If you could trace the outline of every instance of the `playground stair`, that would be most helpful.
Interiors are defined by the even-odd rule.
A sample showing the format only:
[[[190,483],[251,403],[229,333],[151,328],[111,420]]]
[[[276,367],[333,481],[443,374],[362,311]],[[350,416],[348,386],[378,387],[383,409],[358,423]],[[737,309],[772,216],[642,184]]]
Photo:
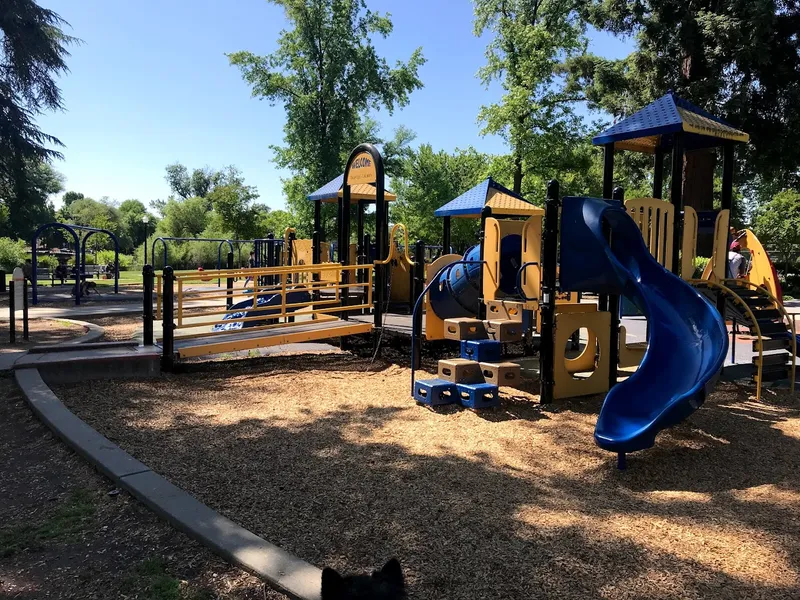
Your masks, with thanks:
[[[457,403],[466,408],[479,409],[499,406],[499,385],[514,386],[520,381],[520,364],[501,360],[502,346],[505,341],[516,341],[521,339],[522,332],[521,321],[506,319],[495,319],[484,321],[469,318],[445,319],[445,338],[460,341],[461,354],[460,358],[440,360],[438,364],[438,378],[415,381],[414,398],[418,403],[430,405]]]
[[[725,285],[733,294],[711,287],[699,287],[700,291],[711,297],[717,293],[725,293],[725,317],[749,329],[755,337],[752,343],[753,354],[752,361],[752,380],[758,384],[791,379],[793,367],[792,360],[792,342],[793,334],[776,300],[763,288],[750,286],[733,280],[726,280]],[[759,377],[759,360],[762,373]],[[761,351],[761,358],[759,359],[759,347]]]

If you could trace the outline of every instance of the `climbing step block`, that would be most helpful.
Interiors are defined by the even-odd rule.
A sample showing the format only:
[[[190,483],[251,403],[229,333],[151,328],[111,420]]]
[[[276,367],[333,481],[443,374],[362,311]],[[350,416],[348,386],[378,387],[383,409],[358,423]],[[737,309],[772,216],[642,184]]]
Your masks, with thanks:
[[[427,380],[416,380],[414,386],[414,399],[419,403],[434,406],[455,403],[459,402],[459,392],[456,385],[452,382],[439,379],[431,379]]]
[[[483,362],[479,364],[482,375],[486,383],[490,383],[499,386],[507,386],[514,387],[519,383],[521,375],[521,369],[519,364],[511,362],[505,362],[495,363]]]
[[[502,348],[502,342],[491,340],[461,340],[461,358],[479,362],[499,362],[501,358]]]
[[[485,327],[485,322],[472,318],[453,318],[444,320],[444,338],[458,341],[463,340],[476,340],[487,339],[487,333]]]
[[[487,307],[487,317],[491,320],[509,320],[522,322],[524,306],[523,302],[499,300],[491,300],[486,303]]]
[[[523,332],[523,327],[521,322],[510,320],[489,320],[484,322],[485,330],[489,339],[502,342],[512,342],[521,341]]]
[[[459,403],[465,408],[480,409],[494,407],[500,405],[499,395],[497,386],[489,383],[475,383],[473,384],[457,384],[458,398]]]
[[[474,383],[483,382],[483,377],[481,373],[481,368],[478,362],[460,358],[458,359],[443,359],[438,361],[438,375],[439,379],[455,383]]]

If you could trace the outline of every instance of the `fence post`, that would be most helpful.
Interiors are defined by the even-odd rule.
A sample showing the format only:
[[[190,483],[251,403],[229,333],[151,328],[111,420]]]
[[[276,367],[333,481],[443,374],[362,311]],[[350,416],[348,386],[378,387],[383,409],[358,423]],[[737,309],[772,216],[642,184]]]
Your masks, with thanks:
[[[9,340],[10,344],[16,343],[15,303],[14,284],[13,278],[8,284],[9,298]]]
[[[153,323],[154,319],[153,306],[154,272],[152,265],[146,264],[143,268],[143,345],[148,346],[152,346],[154,342],[154,330]]]
[[[540,310],[541,324],[540,365],[540,403],[546,404],[553,401],[555,352],[554,346],[556,279],[559,222],[559,209],[561,202],[559,198],[559,185],[557,181],[553,180],[548,183],[545,210],[543,234],[542,263],[542,281]]]
[[[233,296],[234,280],[232,276],[228,276],[226,280],[226,307],[229,311],[233,304]],[[233,252],[229,252],[227,256],[227,267],[230,271],[234,269],[234,256]]]
[[[163,269],[162,314],[163,312],[162,329],[162,370],[166,372],[171,372],[174,368],[174,274],[172,266],[167,266]]]
[[[23,278],[23,340],[28,342],[29,338],[29,321],[28,298],[28,280],[25,278]]]

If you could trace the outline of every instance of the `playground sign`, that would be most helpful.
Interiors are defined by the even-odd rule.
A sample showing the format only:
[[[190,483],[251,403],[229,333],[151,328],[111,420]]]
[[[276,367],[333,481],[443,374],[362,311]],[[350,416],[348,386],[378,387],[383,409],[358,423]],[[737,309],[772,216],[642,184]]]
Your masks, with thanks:
[[[345,180],[347,185],[370,183],[375,183],[377,179],[377,175],[373,158],[369,152],[360,152],[352,161]]]

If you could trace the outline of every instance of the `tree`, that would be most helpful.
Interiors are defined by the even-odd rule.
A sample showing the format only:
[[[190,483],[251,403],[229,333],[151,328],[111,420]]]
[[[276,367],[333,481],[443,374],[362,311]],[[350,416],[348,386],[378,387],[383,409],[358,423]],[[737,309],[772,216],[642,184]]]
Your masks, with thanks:
[[[208,202],[205,198],[192,197],[181,201],[171,198],[166,203],[164,207],[163,218],[159,223],[157,230],[160,235],[175,237],[199,237],[209,224],[210,216],[208,209]]]
[[[281,237],[286,229],[294,226],[296,222],[293,214],[284,210],[271,210],[267,207],[263,207],[259,214],[259,231],[264,235],[272,233],[277,237]]]
[[[800,192],[788,188],[776,194],[773,199],[758,210],[754,220],[754,231],[762,243],[775,247],[779,256],[783,257],[784,267],[784,275],[788,274],[791,268],[789,262],[790,258],[800,245]]]
[[[205,198],[216,185],[224,182],[226,175],[224,171],[216,171],[208,167],[194,169],[191,173],[183,164],[177,162],[167,166],[165,178],[170,187],[172,193],[183,199],[194,197]]]
[[[393,68],[379,55],[372,41],[373,36],[387,37],[393,31],[389,16],[369,11],[364,0],[270,0],[283,9],[291,28],[280,33],[277,50],[269,56],[259,56],[245,50],[229,54],[230,63],[239,68],[246,82],[251,86],[253,96],[266,99],[272,104],[282,104],[286,112],[284,147],[273,146],[277,166],[292,170],[293,176],[283,181],[287,201],[303,222],[312,209],[304,196],[342,173],[343,158],[355,145],[350,133],[362,126],[367,110],[385,108],[391,113],[395,106],[405,106],[412,91],[421,87],[417,71],[425,61],[420,48],[414,51],[407,62],[397,62]],[[327,220],[331,213],[329,208],[324,215]]]
[[[69,55],[67,47],[78,40],[65,34],[61,28],[68,24],[55,12],[38,6],[33,0],[4,0],[0,9],[0,142],[0,200],[13,236],[26,236],[31,228],[27,225],[24,231],[13,228],[33,210],[29,205],[41,197],[41,180],[33,181],[44,172],[38,164],[62,155],[49,146],[62,146],[58,139],[41,131],[34,122],[35,117],[46,110],[58,110],[62,108],[61,94],[55,78],[67,72],[65,60]]]
[[[393,220],[407,225],[414,240],[421,239],[430,244],[442,243],[442,219],[433,216],[434,211],[489,176],[490,172],[491,157],[477,151],[472,147],[449,154],[443,151],[434,152],[430,144],[424,144],[416,151],[412,152],[402,177],[392,181],[398,197],[392,209]],[[464,219],[452,220],[451,241],[456,248],[463,249],[476,243],[479,219]]]
[[[563,61],[581,53],[585,47],[584,31],[585,25],[575,8],[577,3],[572,0],[475,0],[475,35],[480,36],[489,31],[493,34],[486,51],[487,64],[479,70],[479,77],[487,87],[494,81],[501,82],[504,92],[501,101],[481,108],[478,119],[484,126],[481,133],[501,135],[511,148],[513,160],[513,190],[521,194],[527,161],[545,155],[548,148],[580,125],[580,121],[573,113],[572,104],[576,97],[566,91],[556,75]]]
[[[593,0],[586,3],[585,16],[593,26],[621,36],[635,36],[636,51],[622,60],[609,60],[595,56],[586,56],[571,60],[570,69],[570,90],[582,90],[591,105],[605,109],[617,117],[627,115],[670,90],[728,121],[751,135],[751,144],[738,152],[740,179],[750,188],[765,182],[778,182],[778,188],[796,187],[800,179],[800,148],[794,139],[800,120],[800,3],[771,0],[720,1],[640,0],[622,3],[615,0]],[[702,179],[708,187],[714,167],[714,156],[706,152],[691,152],[686,155],[684,183],[687,204],[707,209],[711,194],[686,178]],[[697,198],[691,194],[694,189],[703,189],[703,198]]]
[[[29,241],[37,227],[55,219],[55,210],[48,197],[63,191],[64,176],[55,170],[49,163],[33,159],[24,160],[24,169],[20,176],[26,180],[22,196],[17,195],[18,188],[13,180],[0,177],[0,235]]]
[[[64,207],[68,208],[72,202],[85,198],[84,194],[79,192],[71,191],[67,191],[62,197],[62,202]]]
[[[124,252],[129,253],[135,248],[146,241],[146,232],[152,233],[156,224],[155,218],[147,212],[146,208],[141,201],[134,199],[129,199],[122,202],[119,206],[119,210],[121,229],[120,243]],[[146,215],[153,225],[149,224],[145,225],[143,220]]]
[[[258,211],[252,204],[253,200],[258,197],[256,189],[251,186],[232,184],[216,186],[208,195],[207,199],[211,202],[214,211],[221,219],[224,231],[231,233],[235,239],[254,239],[258,230]]]

